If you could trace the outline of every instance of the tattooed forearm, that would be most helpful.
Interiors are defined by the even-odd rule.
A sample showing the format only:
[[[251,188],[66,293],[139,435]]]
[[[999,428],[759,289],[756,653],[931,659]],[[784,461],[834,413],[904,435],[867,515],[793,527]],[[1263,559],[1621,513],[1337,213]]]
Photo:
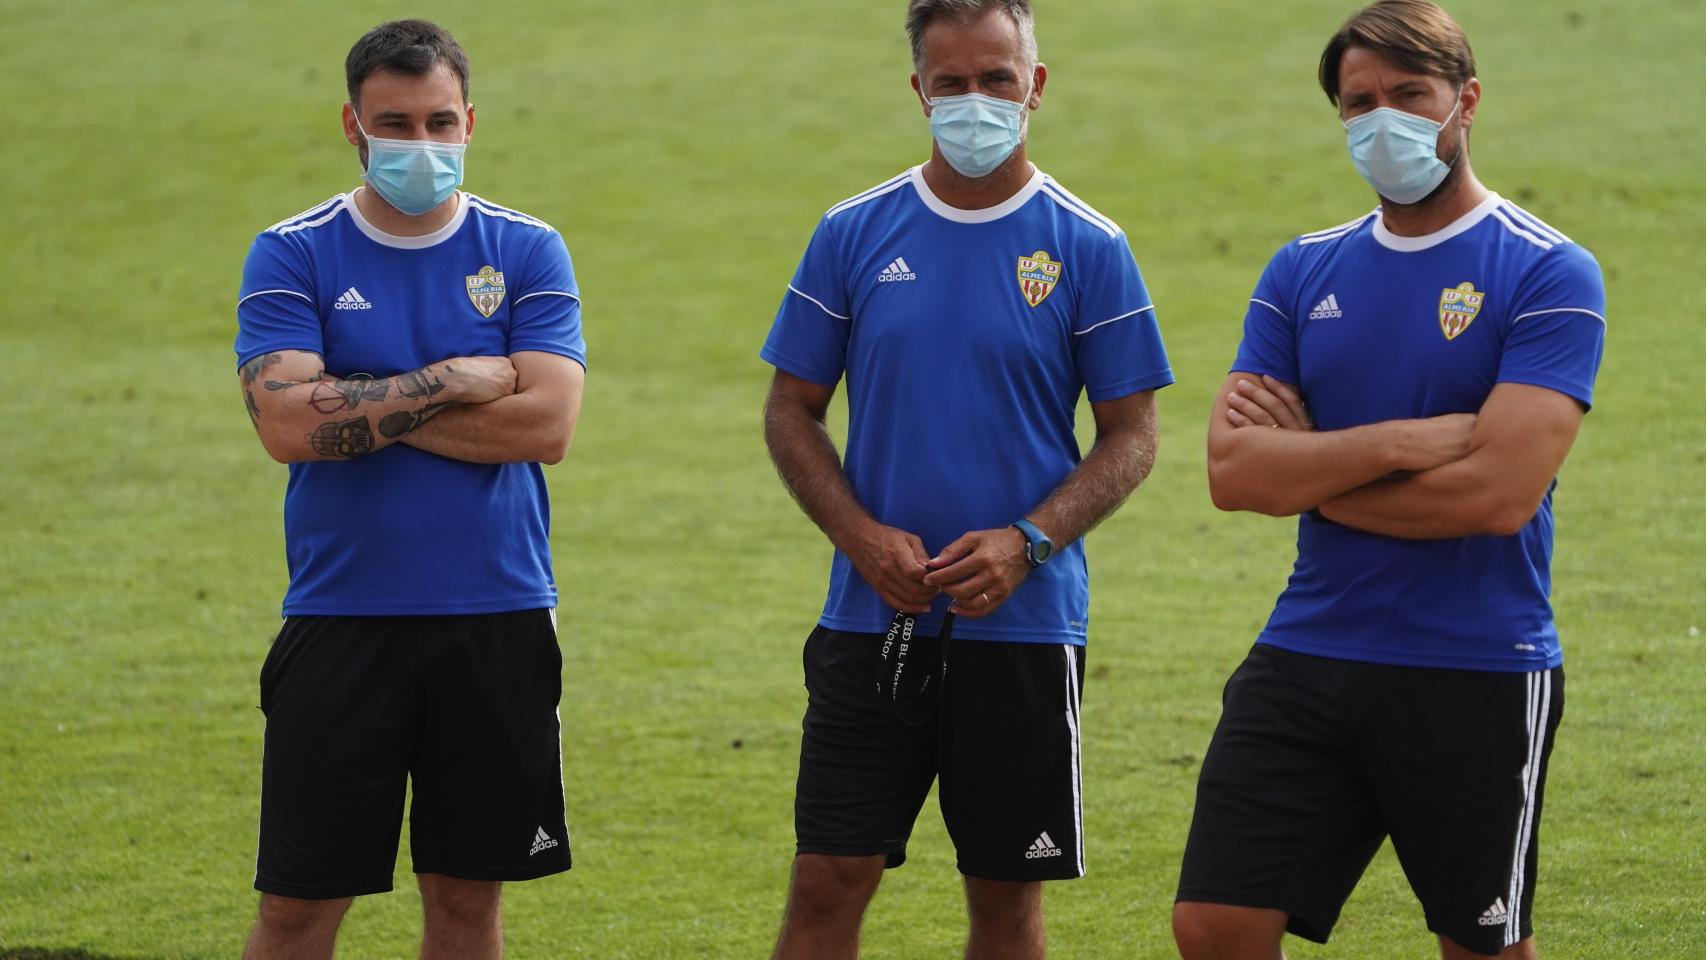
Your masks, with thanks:
[[[266,369],[279,363],[283,359],[279,353],[269,353],[254,358],[242,366],[239,371],[245,385],[252,385]]]
[[[435,376],[429,377],[426,368],[401,374],[393,378],[397,388],[399,396],[411,398],[436,395],[446,388],[444,382]]]
[[[361,456],[373,450],[373,439],[371,426],[367,416],[341,421],[330,421],[321,425],[312,433],[308,435],[308,440],[313,451],[322,456],[347,459]]]
[[[311,376],[299,381],[287,381],[267,380],[264,384],[265,389],[274,392],[287,389],[303,383],[320,381],[324,379],[324,371],[320,371]]]
[[[281,462],[354,459],[382,450],[444,409],[457,403],[461,385],[447,363],[442,362],[381,380],[363,372],[341,377],[327,371],[324,358],[301,351],[285,351],[258,357],[239,368],[246,409],[268,452]]]
[[[378,428],[381,435],[389,439],[395,439],[415,429],[442,410],[452,405],[446,402],[426,405],[417,412],[399,411],[388,414],[379,421]]]
[[[353,410],[365,401],[383,401],[388,395],[393,382],[389,379],[377,380],[362,378],[318,382],[307,400],[318,413],[329,414],[342,410]]]
[[[368,378],[352,378],[343,382],[346,394],[349,398],[349,406],[353,409],[360,401],[381,401],[386,398],[392,385],[391,379],[375,380]]]

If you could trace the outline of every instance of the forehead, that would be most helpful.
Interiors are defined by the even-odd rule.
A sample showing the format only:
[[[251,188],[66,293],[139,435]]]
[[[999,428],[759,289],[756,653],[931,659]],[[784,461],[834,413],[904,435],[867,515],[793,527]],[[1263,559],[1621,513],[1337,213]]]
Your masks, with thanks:
[[[1011,16],[999,8],[992,8],[970,22],[963,23],[950,17],[938,17],[925,29],[922,39],[924,61],[921,69],[928,72],[980,73],[999,66],[1016,66],[1022,63],[1024,54],[1018,26]]]
[[[1345,51],[1340,60],[1339,84],[1341,96],[1354,92],[1390,89],[1403,84],[1418,83],[1429,86],[1450,87],[1449,81],[1432,74],[1414,72],[1398,65],[1377,51],[1368,47],[1352,46]]]
[[[384,69],[377,70],[364,79],[359,89],[362,112],[369,114],[388,111],[428,113],[443,109],[460,109],[464,104],[460,80],[448,64],[439,63],[428,74],[417,76]]]

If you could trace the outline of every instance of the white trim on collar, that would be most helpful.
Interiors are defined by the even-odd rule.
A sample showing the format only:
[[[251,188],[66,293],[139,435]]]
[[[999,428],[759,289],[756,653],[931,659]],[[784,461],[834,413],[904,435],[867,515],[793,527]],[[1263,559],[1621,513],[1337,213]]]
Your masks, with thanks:
[[[908,173],[917,195],[930,211],[946,219],[959,223],[976,224],[991,222],[998,220],[1018,210],[1038,192],[1047,178],[1036,166],[1031,164],[1032,175],[1023,187],[1014,195],[1001,203],[991,207],[970,210],[953,207],[945,203],[930,190],[922,175],[922,165],[913,167]]]
[[[466,192],[458,190],[456,194],[457,209],[448,223],[432,233],[416,236],[396,236],[380,230],[362,215],[355,199],[357,193],[368,188],[364,186],[346,194],[347,208],[356,227],[371,240],[385,246],[400,249],[425,249],[446,241],[459,229],[466,217],[469,206]]]
[[[1384,215],[1376,217],[1372,232],[1375,239],[1380,245],[1398,252],[1419,252],[1441,244],[1471,229],[1493,212],[1503,201],[1499,194],[1492,192],[1488,197],[1470,211],[1440,230],[1426,235],[1411,237],[1395,235],[1384,225]]]

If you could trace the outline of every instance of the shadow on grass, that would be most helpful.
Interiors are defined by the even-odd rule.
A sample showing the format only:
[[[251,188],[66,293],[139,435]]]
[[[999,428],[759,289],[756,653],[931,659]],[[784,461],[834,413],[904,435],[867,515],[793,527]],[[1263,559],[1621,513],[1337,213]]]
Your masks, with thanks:
[[[151,960],[151,958],[124,958],[92,953],[79,949],[65,949],[26,947],[12,948],[0,946],[0,960]]]

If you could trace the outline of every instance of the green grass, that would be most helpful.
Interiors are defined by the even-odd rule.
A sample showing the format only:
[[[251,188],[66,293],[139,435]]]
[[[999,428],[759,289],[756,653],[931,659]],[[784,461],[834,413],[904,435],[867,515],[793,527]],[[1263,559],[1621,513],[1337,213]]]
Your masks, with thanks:
[[[254,682],[285,588],[279,512],[284,476],[253,439],[232,376],[233,297],[247,244],[257,230],[354,183],[355,161],[336,129],[343,52],[374,21],[411,12],[441,19],[471,51],[480,124],[469,158],[470,188],[560,225],[582,278],[592,369],[580,434],[567,464],[549,471],[564,614],[568,791],[577,867],[569,876],[510,888],[507,920],[515,957],[760,957],[774,934],[791,852],[791,797],[802,705],[798,650],[820,602],[828,549],[770,474],[757,418],[769,371],[755,356],[786,280],[821,210],[919,160],[928,142],[909,89],[900,2],[633,4],[100,3],[0,1],[0,56],[12,81],[0,210],[10,283],[0,317],[0,949],[151,958],[234,956],[249,926],[261,730]],[[1678,0],[1502,2],[1456,3],[1481,60],[1486,91],[1474,145],[1481,177],[1595,250],[1608,275],[1611,333],[1597,401],[1560,486],[1556,601],[1569,657],[1570,701],[1550,783],[1536,911],[1548,957],[1685,958],[1706,955],[1706,819],[1696,800],[1706,736],[1705,422],[1691,378],[1706,352],[1698,258],[1706,237],[1703,9]],[[1217,713],[1220,684],[1252,640],[1290,566],[1291,524],[1214,512],[1205,494],[1201,439],[1208,402],[1232,355],[1247,294],[1268,253],[1293,234],[1343,221],[1371,204],[1311,73],[1320,45],[1352,3],[1076,2],[1042,5],[1041,43],[1053,77],[1032,129],[1035,161],[1126,227],[1157,302],[1180,383],[1162,395],[1163,451],[1153,479],[1091,539],[1096,591],[1084,725],[1090,877],[1049,891],[1050,944],[1059,957],[1169,957],[1168,914],[1198,761]],[[950,848],[932,804],[919,822],[911,865],[889,876],[867,922],[867,957],[952,956],[964,930]],[[1389,854],[1382,855],[1351,902],[1331,949],[1292,943],[1293,957],[1430,956],[1419,912]],[[341,941],[347,957],[409,956],[418,931],[418,900],[406,891],[357,904]]]

